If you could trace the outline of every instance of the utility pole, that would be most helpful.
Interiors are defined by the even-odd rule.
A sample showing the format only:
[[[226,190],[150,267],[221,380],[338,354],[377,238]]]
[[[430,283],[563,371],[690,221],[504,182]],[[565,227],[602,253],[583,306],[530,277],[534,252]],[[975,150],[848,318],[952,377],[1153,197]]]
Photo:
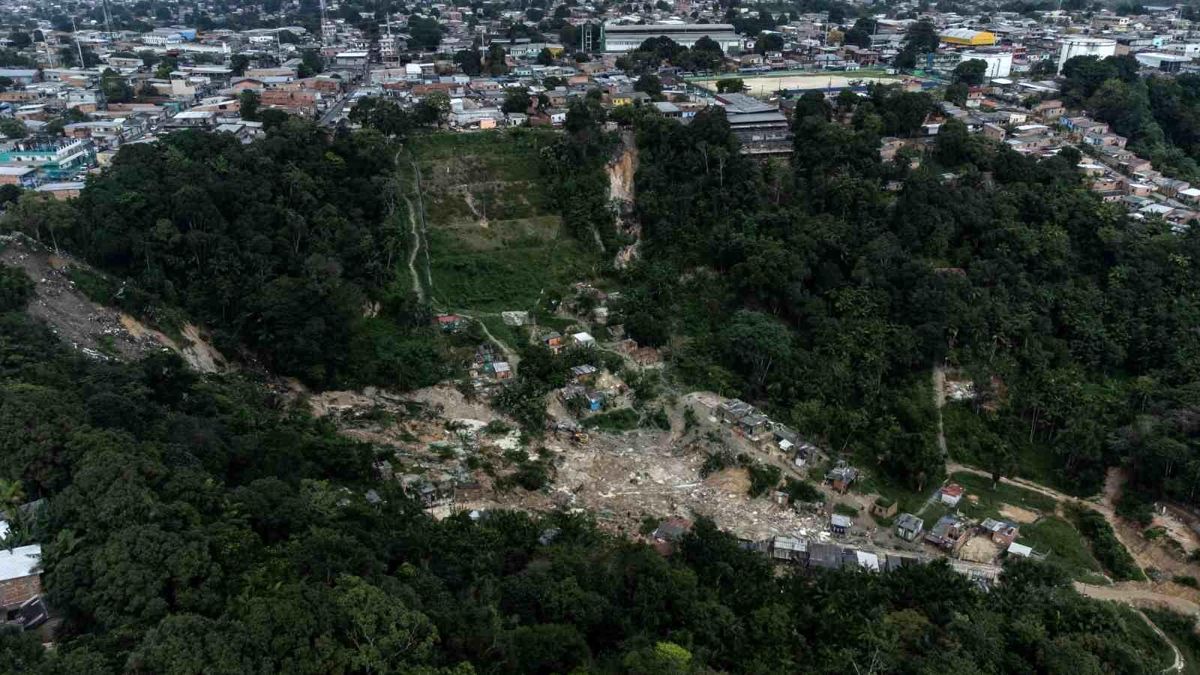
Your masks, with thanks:
[[[78,54],[80,68],[86,67],[80,42],[79,42],[75,20],[73,14],[71,18],[73,36]]]
[[[110,42],[113,40],[113,34],[111,16],[110,5],[109,0],[103,0],[103,10],[105,19],[107,38]]]

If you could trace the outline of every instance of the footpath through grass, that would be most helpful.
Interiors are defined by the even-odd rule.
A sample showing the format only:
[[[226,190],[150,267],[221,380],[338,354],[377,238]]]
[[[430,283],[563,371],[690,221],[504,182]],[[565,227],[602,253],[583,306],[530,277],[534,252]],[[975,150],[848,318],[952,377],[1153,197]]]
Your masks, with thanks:
[[[571,283],[595,275],[603,261],[600,255],[586,249],[563,231],[559,206],[549,201],[539,169],[541,151],[557,139],[557,132],[537,130],[514,130],[477,133],[431,134],[414,138],[409,147],[412,159],[400,170],[403,189],[416,190],[414,177],[419,167],[421,200],[424,205],[432,298],[442,306],[486,311],[528,310],[549,294],[559,294]]]

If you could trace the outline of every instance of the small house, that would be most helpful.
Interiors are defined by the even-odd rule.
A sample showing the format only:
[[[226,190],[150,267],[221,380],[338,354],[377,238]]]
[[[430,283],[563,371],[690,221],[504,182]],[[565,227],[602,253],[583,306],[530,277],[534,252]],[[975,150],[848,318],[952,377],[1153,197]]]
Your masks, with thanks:
[[[594,366],[585,364],[572,367],[570,370],[573,381],[580,383],[589,383],[594,380],[598,369]]]
[[[719,418],[723,421],[732,424],[737,424],[744,417],[754,412],[754,408],[749,404],[737,399],[732,399],[722,402],[718,409]]]
[[[771,544],[770,553],[772,558],[777,560],[791,562],[802,560],[807,550],[807,542],[799,539],[788,537],[777,536],[772,539]]]
[[[880,562],[877,554],[871,552],[859,550],[855,552],[857,565],[865,571],[876,572],[880,572]]]
[[[580,332],[574,334],[572,337],[575,345],[584,348],[591,348],[595,346],[596,342],[595,338],[586,332]]]
[[[897,513],[898,505],[896,501],[885,497],[879,496],[872,505],[870,512],[873,516],[881,518],[891,518]]]
[[[746,437],[753,439],[757,438],[760,434],[766,430],[770,420],[765,415],[755,412],[745,415],[737,424],[737,430]]]
[[[552,353],[557,354],[562,350],[564,346],[563,337],[559,332],[553,331],[542,337],[542,342]]]
[[[957,552],[970,536],[969,529],[965,520],[955,515],[946,515],[939,519],[925,537],[925,541],[951,553]]]
[[[513,372],[509,363],[505,361],[495,361],[490,365],[495,379],[500,380],[507,380],[512,378]]]
[[[462,328],[463,322],[463,318],[455,314],[441,314],[436,317],[435,321],[444,333],[456,333]]]
[[[591,412],[597,412],[603,409],[605,399],[602,393],[595,391],[586,391],[583,396],[587,410]]]
[[[924,564],[920,558],[912,556],[889,553],[885,555],[885,561],[884,568],[888,571],[893,571],[912,566]]]
[[[808,548],[808,563],[810,568],[831,569],[840,569],[842,565],[842,547],[835,544],[827,544],[814,542],[810,542]]]
[[[896,521],[896,535],[902,539],[909,542],[916,541],[923,531],[924,523],[922,519],[910,513],[902,513]]]
[[[826,479],[836,491],[843,493],[847,491],[852,483],[856,480],[859,473],[857,469],[847,465],[843,460],[839,460],[836,466],[826,474]]]
[[[985,534],[990,537],[993,542],[1002,547],[1006,547],[1013,543],[1019,535],[1019,527],[1013,523],[987,518],[980,525],[980,530]]]
[[[42,591],[40,566],[41,546],[36,544],[8,549],[0,549],[0,624],[7,618],[7,614],[21,608],[24,604],[40,595]]]
[[[957,507],[962,498],[965,493],[965,488],[955,483],[952,483],[942,487],[939,491],[939,501],[943,504],[950,507]]]
[[[848,534],[853,525],[853,521],[850,517],[839,514],[833,514],[830,519],[830,530],[833,534],[841,536]]]

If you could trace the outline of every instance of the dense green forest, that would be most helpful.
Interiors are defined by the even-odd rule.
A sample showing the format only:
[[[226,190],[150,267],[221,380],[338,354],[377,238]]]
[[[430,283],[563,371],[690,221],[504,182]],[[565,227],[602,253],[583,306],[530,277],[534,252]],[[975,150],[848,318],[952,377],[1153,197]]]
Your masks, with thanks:
[[[609,537],[582,517],[495,512],[475,521],[465,514],[436,523],[393,487],[370,480],[371,447],[339,437],[332,427],[245,380],[230,376],[197,377],[171,354],[129,364],[93,362],[58,344],[49,331],[18,310],[33,284],[8,271],[0,280],[0,476],[20,481],[29,498],[49,498],[45,520],[23,524],[43,546],[47,597],[64,620],[54,650],[43,649],[31,632],[0,631],[0,671],[81,675],[107,673],[518,673],[615,672],[643,674],[727,672],[763,673],[932,672],[1152,673],[1163,667],[1167,652],[1137,615],[1118,606],[1083,599],[1054,568],[1022,562],[1008,568],[1003,587],[986,594],[944,564],[910,567],[883,576],[847,571],[812,576],[775,574],[769,562],[702,520],[669,560],[647,546]]]
[[[154,314],[159,306],[183,308],[188,317],[216,331],[219,346],[233,355],[246,348],[273,370],[319,386],[358,386],[378,383],[403,388],[428,385],[447,376],[448,366],[428,330],[429,311],[415,304],[407,288],[395,284],[409,228],[397,212],[393,168],[398,146],[374,131],[328,135],[313,124],[295,119],[273,126],[265,139],[245,146],[229,135],[194,132],[175,133],[157,143],[125,146],[105,172],[93,180],[75,203],[49,203],[33,194],[26,195],[8,217],[5,224],[82,257],[133,288],[118,298],[137,314]]]
[[[693,383],[766,404],[777,416],[866,462],[913,489],[942,475],[929,384],[930,367],[943,362],[966,371],[982,394],[967,416],[971,432],[949,450],[964,460],[1000,473],[1042,471],[1037,477],[1084,493],[1098,488],[1107,465],[1129,465],[1136,489],[1193,502],[1200,466],[1194,410],[1200,364],[1200,303],[1192,290],[1200,283],[1200,237],[1192,230],[1177,235],[1164,221],[1128,219],[1119,207],[1104,204],[1083,186],[1073,148],[1040,162],[968,133],[961,123],[948,121],[919,168],[910,168],[910,151],[885,164],[879,159],[880,136],[913,133],[933,104],[927,95],[876,88],[868,97],[843,96],[831,103],[810,95],[797,103],[793,161],[755,162],[741,155],[720,111],[701,112],[687,127],[651,114],[638,119],[637,211],[644,229],[644,259],[628,273],[622,320],[638,341],[671,347],[674,368]],[[848,126],[831,121],[834,114],[852,120]]]

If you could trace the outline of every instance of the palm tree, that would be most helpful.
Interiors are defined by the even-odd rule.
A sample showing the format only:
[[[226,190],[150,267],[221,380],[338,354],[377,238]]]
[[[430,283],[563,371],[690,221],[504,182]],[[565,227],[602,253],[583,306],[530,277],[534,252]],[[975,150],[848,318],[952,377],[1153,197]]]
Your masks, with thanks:
[[[0,510],[8,524],[8,531],[4,538],[10,545],[17,540],[16,531],[18,527],[20,513],[18,507],[23,503],[25,496],[21,482],[0,479]]]

